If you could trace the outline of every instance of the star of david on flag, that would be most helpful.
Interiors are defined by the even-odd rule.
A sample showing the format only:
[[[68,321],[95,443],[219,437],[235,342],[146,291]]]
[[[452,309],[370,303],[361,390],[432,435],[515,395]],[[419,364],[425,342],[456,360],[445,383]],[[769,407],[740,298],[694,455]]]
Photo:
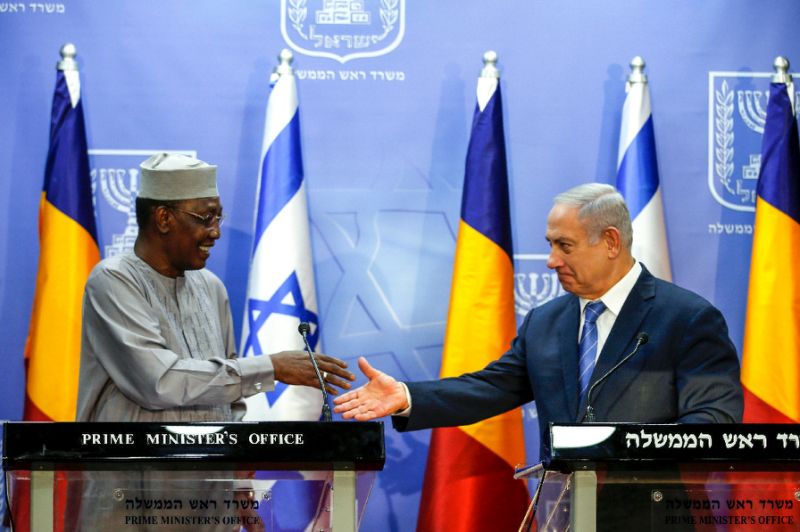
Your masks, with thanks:
[[[306,308],[296,273],[294,270],[290,275],[268,300],[263,300],[252,298],[248,299],[246,314],[249,331],[241,352],[244,356],[265,354],[257,337],[267,321],[274,314],[296,317],[299,322],[306,322],[311,325],[312,333],[308,335],[308,341],[313,351],[316,347],[319,337],[317,314]]]

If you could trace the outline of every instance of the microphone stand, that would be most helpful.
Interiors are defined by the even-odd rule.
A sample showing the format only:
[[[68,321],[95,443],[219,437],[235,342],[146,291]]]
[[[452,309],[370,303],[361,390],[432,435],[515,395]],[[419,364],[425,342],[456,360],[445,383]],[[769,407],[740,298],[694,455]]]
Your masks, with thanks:
[[[324,381],[321,374],[315,357],[308,342],[307,335],[310,330],[310,325],[306,322],[301,322],[298,327],[298,331],[302,336],[307,354],[308,354],[318,379],[320,388],[322,392],[323,403],[322,406],[322,420],[329,423],[331,420],[331,414],[330,407],[328,403],[328,395],[326,390]]]
[[[641,346],[645,344],[649,341],[649,336],[646,332],[642,332],[637,337],[637,343],[632,351],[594,383],[590,387],[587,393],[587,404],[585,413],[581,421],[591,422],[595,421],[594,409],[591,404],[592,393],[593,393],[597,386],[603,382],[621,366],[636,354]]]

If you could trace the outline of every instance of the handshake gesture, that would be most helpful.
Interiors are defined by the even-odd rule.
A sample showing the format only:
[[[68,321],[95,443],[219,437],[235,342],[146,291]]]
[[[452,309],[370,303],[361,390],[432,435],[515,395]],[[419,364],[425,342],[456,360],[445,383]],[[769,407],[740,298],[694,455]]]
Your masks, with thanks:
[[[368,383],[352,391],[346,393],[334,399],[334,412],[341,414],[344,419],[355,419],[359,421],[367,421],[394,414],[409,407],[405,386],[391,376],[372,367],[363,356],[358,361],[358,366],[365,376],[369,379]]]

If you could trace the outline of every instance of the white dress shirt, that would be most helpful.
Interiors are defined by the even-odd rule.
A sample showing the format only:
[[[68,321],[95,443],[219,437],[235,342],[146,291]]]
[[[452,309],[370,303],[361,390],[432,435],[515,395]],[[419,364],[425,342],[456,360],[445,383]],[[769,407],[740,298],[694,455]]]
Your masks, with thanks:
[[[628,273],[598,299],[594,301],[602,301],[607,308],[598,318],[596,322],[597,327],[598,339],[596,354],[596,361],[602,350],[612,328],[625,302],[639,277],[642,270],[641,265],[637,260]],[[580,337],[585,319],[584,310],[587,304],[593,301],[584,298],[579,298],[581,312],[580,316],[578,333]]]

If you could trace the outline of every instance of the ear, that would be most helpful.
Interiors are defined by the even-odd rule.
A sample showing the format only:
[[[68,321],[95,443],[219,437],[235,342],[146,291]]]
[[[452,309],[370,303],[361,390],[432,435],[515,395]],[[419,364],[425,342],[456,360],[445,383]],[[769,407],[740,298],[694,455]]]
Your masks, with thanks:
[[[159,234],[165,235],[170,232],[174,220],[172,211],[168,208],[162,205],[155,208],[153,212],[153,224]]]
[[[615,227],[611,226],[603,230],[602,237],[604,244],[607,249],[607,254],[610,259],[615,259],[620,253],[622,249],[621,235],[619,230]]]

